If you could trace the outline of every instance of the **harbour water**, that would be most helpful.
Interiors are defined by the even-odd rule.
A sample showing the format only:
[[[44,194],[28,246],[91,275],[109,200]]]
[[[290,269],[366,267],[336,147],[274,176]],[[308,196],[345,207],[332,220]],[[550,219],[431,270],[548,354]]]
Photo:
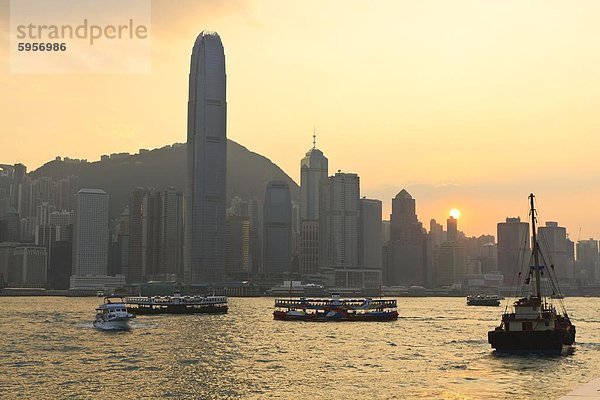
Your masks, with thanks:
[[[568,298],[564,301],[577,328],[577,343],[572,353],[562,356],[508,356],[495,354],[487,342],[487,331],[498,323],[506,301],[499,307],[468,307],[464,298],[399,298],[399,321],[380,323],[318,323],[273,321],[272,298],[230,298],[230,312],[225,315],[175,315],[141,316],[135,319],[131,332],[100,332],[91,327],[95,309],[101,298],[26,297],[0,297],[0,398],[215,398],[348,399],[398,398],[489,399],[557,398],[600,375],[600,298]]]

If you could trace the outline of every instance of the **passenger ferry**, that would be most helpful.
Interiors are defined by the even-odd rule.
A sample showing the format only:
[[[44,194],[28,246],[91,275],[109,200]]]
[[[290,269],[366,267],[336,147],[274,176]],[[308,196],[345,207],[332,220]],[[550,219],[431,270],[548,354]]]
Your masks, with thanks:
[[[273,314],[275,320],[316,321],[320,322],[331,321],[392,321],[398,319],[397,304],[396,299],[370,299],[372,298],[344,299],[334,295],[332,298],[310,298],[288,299],[275,299],[275,310]]]
[[[198,313],[219,314],[228,313],[228,300],[226,296],[182,296],[178,291],[172,296],[136,297],[128,297],[126,301],[128,311],[134,314],[140,315],[171,314],[194,314]]]
[[[129,330],[130,328],[129,321],[136,316],[127,312],[126,305],[123,298],[118,296],[109,296],[104,298],[104,303],[97,308],[96,318],[93,324],[94,327],[102,330]]]
[[[500,306],[500,296],[496,295],[486,294],[478,294],[476,295],[471,295],[467,297],[467,305],[474,306]]]

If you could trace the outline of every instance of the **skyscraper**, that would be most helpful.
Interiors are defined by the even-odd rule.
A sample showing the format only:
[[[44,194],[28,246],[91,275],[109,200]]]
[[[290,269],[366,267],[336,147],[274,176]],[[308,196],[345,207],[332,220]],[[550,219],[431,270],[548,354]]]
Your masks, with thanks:
[[[301,179],[300,190],[301,194],[300,215],[301,219],[314,221],[319,219],[319,208],[320,190],[322,181],[326,180],[328,176],[328,160],[324,155],[322,151],[316,148],[316,143],[313,141],[313,147],[309,150],[301,161]]]
[[[545,225],[538,228],[538,240],[541,251],[547,263],[554,266],[554,271],[558,279],[563,280],[569,280],[574,278],[574,274],[572,262],[567,262],[567,235],[565,227],[560,227],[557,222],[547,221]]]
[[[382,202],[379,200],[363,198],[360,201],[360,224],[359,257],[361,267],[365,269],[376,269],[381,270],[382,266]]]
[[[124,276],[107,277],[109,241],[108,212],[109,208],[109,195],[101,189],[81,189],[76,196],[76,205],[73,241],[73,274],[70,280],[70,289],[92,289],[115,288],[121,286],[125,283]]]
[[[323,155],[322,151],[316,148],[316,136],[313,134],[313,146],[305,155],[300,164],[301,169],[300,174],[301,183],[300,188],[301,195],[300,210],[300,271],[304,279],[312,281],[318,278],[319,262],[319,219],[320,197],[321,185],[328,177],[328,159]]]
[[[266,190],[264,203],[263,220],[264,231],[263,240],[263,256],[264,270],[265,274],[272,276],[278,274],[284,275],[289,273],[291,268],[292,246],[292,209],[290,197],[290,191],[287,182],[276,180],[268,183]]]
[[[388,257],[386,279],[388,285],[422,285],[426,284],[427,261],[426,244],[425,236],[422,225],[418,220],[416,213],[416,200],[403,188],[392,200],[392,213],[390,217],[391,224],[390,239],[388,246]]]
[[[522,284],[516,280],[518,272],[522,270],[524,265],[527,265],[530,257],[530,247],[529,224],[521,221],[519,217],[513,218],[506,218],[506,222],[497,224],[497,234],[498,242],[497,246],[498,270],[504,275],[504,285],[512,285],[517,286]]]
[[[226,128],[226,81],[224,49],[219,35],[214,32],[203,31],[198,36],[193,47],[189,80],[187,154],[187,175],[185,237],[185,280],[192,283],[213,282],[223,280],[225,265],[226,170],[227,147]]]

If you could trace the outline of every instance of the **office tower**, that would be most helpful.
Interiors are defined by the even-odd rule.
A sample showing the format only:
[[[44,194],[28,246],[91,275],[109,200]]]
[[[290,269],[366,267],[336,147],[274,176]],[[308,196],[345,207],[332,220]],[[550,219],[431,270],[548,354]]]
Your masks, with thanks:
[[[388,244],[387,280],[386,285],[426,285],[427,266],[426,241],[422,225],[418,220],[416,213],[416,202],[408,192],[403,189],[392,200],[392,213],[390,217],[390,240]]]
[[[577,242],[577,270],[576,279],[582,283],[589,283],[600,280],[600,268],[599,245],[598,241],[591,238],[588,240],[581,240]]]
[[[183,193],[175,190],[174,188],[170,188],[162,193],[162,201],[161,224],[160,230],[161,234],[161,256],[160,260],[161,266],[160,271],[167,275],[174,275],[178,280],[182,280],[184,276],[183,265],[184,225],[183,224]]]
[[[389,220],[382,220],[382,245],[386,245],[390,240],[391,234],[391,221]]]
[[[250,249],[250,222],[248,216],[232,216],[226,217],[226,233],[225,237],[226,241],[226,276],[227,280],[239,281],[248,280],[250,259],[249,255]]]
[[[435,280],[437,286],[448,286],[454,284],[461,283],[466,273],[467,263],[467,258],[465,248],[455,242],[448,241],[441,244],[436,252],[435,259]]]
[[[447,219],[447,236],[446,241],[449,242],[456,242],[458,239],[457,221],[458,220],[451,216]]]
[[[219,34],[212,32],[202,31],[197,38],[192,51],[189,84],[187,151],[187,172],[186,211],[185,268],[186,280],[192,283],[220,282],[224,278],[225,258],[226,173],[227,144],[226,131],[226,84],[225,61],[223,46]]]
[[[74,230],[73,253],[73,276],[71,276],[70,289],[98,289],[118,287],[124,285],[124,276],[112,277],[107,276],[109,237],[108,217],[109,197],[107,193],[99,189],[82,189],[77,192]]]
[[[305,155],[300,164],[300,199],[299,244],[300,249],[299,262],[299,268],[302,278],[308,281],[319,281],[319,216],[321,189],[323,182],[328,179],[328,160],[324,155],[322,151],[316,148],[316,135],[313,133],[313,146]]]
[[[319,213],[320,191],[321,185],[328,177],[328,160],[324,155],[322,151],[316,148],[316,143],[313,139],[313,147],[309,150],[301,161],[301,170],[300,176],[301,180],[300,187],[301,194],[300,211],[300,216],[301,220],[310,220],[312,221],[319,220]]]
[[[498,260],[497,262],[498,254],[497,245],[492,242],[488,242],[481,245],[480,250],[480,259],[481,263],[482,273],[487,273],[494,272],[498,271]]]
[[[129,206],[129,219],[128,260],[128,266],[126,278],[128,283],[139,283],[145,280],[145,274],[143,270],[143,250],[142,246],[143,238],[143,200],[146,193],[146,189],[140,188],[136,188],[130,193]]]
[[[281,276],[289,274],[291,269],[292,247],[292,209],[289,186],[285,181],[274,180],[268,183],[265,195],[263,214],[263,251],[264,273],[268,276]]]
[[[75,207],[74,202],[76,193],[80,189],[79,178],[76,176],[72,175],[65,178],[58,180],[57,184],[58,188],[58,195],[56,207],[61,210],[73,210]]]
[[[547,221],[545,225],[538,228],[538,241],[542,254],[549,266],[553,264],[556,277],[562,281],[567,281],[573,279],[574,277],[572,264],[567,262],[567,239],[566,228],[559,226],[557,222]]]
[[[505,286],[520,286],[523,282],[519,282],[517,276],[520,271],[529,264],[530,254],[531,256],[529,224],[521,221],[520,217],[511,218],[507,217],[506,222],[497,224],[497,236],[498,240],[497,244],[498,270],[503,274]]]
[[[121,248],[128,247],[128,255],[126,261],[121,255],[119,264],[127,266],[127,278],[129,283],[137,283],[149,280],[160,280],[183,279],[183,195],[172,188],[165,191],[159,191],[152,189],[138,188],[131,192],[129,206],[127,211],[128,217],[127,225],[119,228],[119,239]]]
[[[364,269],[374,269],[381,270],[382,266],[382,202],[379,200],[363,198],[360,201],[359,254],[360,266]]]
[[[263,219],[262,215],[263,211],[263,205],[261,201],[257,199],[248,200],[248,213],[250,225],[250,260],[249,262],[250,278],[262,272],[262,243],[263,227],[262,223]]]
[[[319,214],[319,256],[320,270],[326,285],[348,288],[371,288],[378,287],[381,281],[381,270],[361,268],[359,256],[360,218],[360,189],[359,178],[357,174],[339,172],[325,180],[321,189],[321,204]]]

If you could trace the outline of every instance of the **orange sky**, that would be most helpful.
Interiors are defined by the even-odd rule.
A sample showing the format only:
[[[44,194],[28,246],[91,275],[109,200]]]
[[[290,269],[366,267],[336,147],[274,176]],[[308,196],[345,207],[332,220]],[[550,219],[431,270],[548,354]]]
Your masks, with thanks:
[[[404,187],[416,198],[419,217],[428,227],[430,218],[444,221],[451,207],[463,211],[458,227],[471,235],[496,232],[495,224],[508,216],[526,217],[528,192],[534,191],[539,196],[541,221],[556,220],[577,239],[580,226],[583,238],[600,236],[600,139],[597,133],[600,122],[600,3],[595,1],[376,1],[180,1],[152,0],[152,73],[140,75],[11,75],[8,71],[8,1],[1,1],[0,113],[1,129],[0,163],[24,162],[31,170],[57,155],[94,159],[105,153],[151,148],[185,140],[187,89],[190,51],[196,36],[203,29],[218,31],[224,41],[228,78],[228,137],[271,159],[298,181],[300,159],[311,144],[313,124],[317,126],[318,145],[330,160],[330,171],[343,170],[360,174],[362,195],[384,200],[384,213],[388,215],[391,197]]]

